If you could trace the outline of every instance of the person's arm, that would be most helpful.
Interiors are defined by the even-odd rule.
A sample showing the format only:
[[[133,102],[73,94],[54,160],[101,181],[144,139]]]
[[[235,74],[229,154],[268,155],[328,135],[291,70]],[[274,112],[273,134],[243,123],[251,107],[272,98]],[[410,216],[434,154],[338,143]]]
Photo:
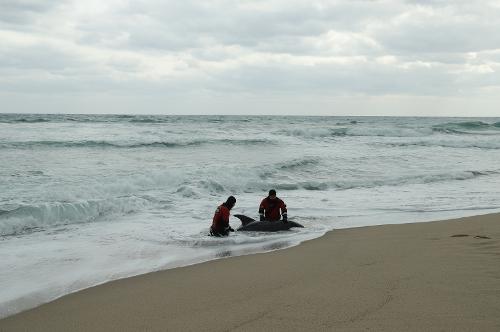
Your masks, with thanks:
[[[230,212],[228,208],[224,208],[221,215],[222,221],[223,226],[225,230],[232,231],[234,231],[229,224],[229,222]]]
[[[265,219],[265,214],[264,216],[265,210],[265,199],[263,199],[260,204],[259,209],[259,211],[260,221],[264,221]]]
[[[287,222],[287,210],[286,205],[282,200],[280,205],[283,222]]]

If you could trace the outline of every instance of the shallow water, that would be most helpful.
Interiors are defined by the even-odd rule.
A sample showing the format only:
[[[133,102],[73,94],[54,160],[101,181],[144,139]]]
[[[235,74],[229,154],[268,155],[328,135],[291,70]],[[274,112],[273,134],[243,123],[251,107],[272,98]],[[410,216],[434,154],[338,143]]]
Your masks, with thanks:
[[[234,255],[280,249],[320,236],[330,229],[367,225],[421,221],[498,211],[500,207],[500,119],[359,117],[276,117],[217,116],[29,115],[0,114],[0,284],[5,285],[0,294],[0,318],[76,290],[117,278]],[[238,200],[233,212],[256,217],[259,202],[270,188],[275,188],[288,205],[290,218],[303,224],[307,228],[272,234],[233,233],[229,238],[219,239],[206,236],[214,210],[229,195],[235,195]],[[232,218],[233,227],[240,223]]]

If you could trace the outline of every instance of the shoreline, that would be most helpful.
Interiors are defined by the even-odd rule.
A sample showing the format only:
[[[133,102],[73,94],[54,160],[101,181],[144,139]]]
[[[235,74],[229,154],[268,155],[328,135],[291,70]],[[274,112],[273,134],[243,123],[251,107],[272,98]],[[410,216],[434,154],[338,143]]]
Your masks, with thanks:
[[[377,330],[500,330],[500,263],[500,213],[430,222],[371,226],[333,230],[322,236],[282,250],[231,257],[150,273],[109,282],[66,295],[53,301],[0,320],[0,330],[72,331],[105,330],[223,330],[227,329],[252,330],[336,329],[355,330],[370,328]]]

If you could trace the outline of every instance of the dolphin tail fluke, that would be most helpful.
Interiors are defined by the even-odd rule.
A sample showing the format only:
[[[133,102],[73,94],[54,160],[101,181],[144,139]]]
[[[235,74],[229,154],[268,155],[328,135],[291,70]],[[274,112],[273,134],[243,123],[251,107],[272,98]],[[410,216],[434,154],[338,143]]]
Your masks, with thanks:
[[[253,222],[257,221],[252,218],[248,217],[244,215],[238,214],[236,214],[233,216],[241,220],[242,224],[242,226],[244,226],[252,222]]]

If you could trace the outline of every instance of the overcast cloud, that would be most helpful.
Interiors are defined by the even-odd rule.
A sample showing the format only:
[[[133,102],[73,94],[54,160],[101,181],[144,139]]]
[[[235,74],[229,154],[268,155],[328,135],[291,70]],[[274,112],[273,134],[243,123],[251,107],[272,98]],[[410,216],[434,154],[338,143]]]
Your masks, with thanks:
[[[271,0],[266,1],[210,0],[203,1],[127,0],[0,0],[0,112],[136,113],[191,114],[268,114],[500,116],[500,1],[396,1],[392,0],[340,1]]]

